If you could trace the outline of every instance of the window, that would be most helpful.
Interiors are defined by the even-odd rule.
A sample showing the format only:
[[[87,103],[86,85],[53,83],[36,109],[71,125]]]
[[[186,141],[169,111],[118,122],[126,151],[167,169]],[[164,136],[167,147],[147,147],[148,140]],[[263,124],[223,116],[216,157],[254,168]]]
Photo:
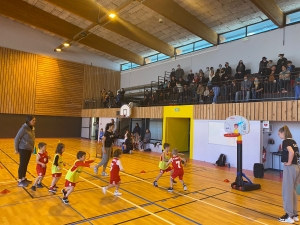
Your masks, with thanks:
[[[290,14],[286,16],[286,24],[290,24],[295,23],[300,21],[300,12],[297,12]]]
[[[271,30],[278,28],[279,27],[275,25],[271,20],[266,20],[268,21],[264,21],[253,25],[248,26],[247,29],[247,36],[249,36],[257,34]]]
[[[193,50],[194,46],[194,43],[193,43],[191,44],[190,44],[183,46],[177,48],[176,50],[176,54],[179,55],[180,55],[192,52],[195,50]]]
[[[133,69],[134,68],[140,67],[140,65],[133,63],[132,64],[131,68]]]
[[[206,48],[213,46],[214,45],[204,40],[196,42],[195,41],[194,47],[194,51],[200,50]]]
[[[160,53],[159,55],[158,53],[158,61],[164,60],[169,58],[171,57],[164,54]]]
[[[131,69],[131,63],[124,63],[126,64],[122,64],[121,67],[121,71],[127,70]]]
[[[243,28],[225,33],[221,35],[219,35],[219,41],[220,43],[224,43],[239,39],[246,37],[246,27]]]
[[[157,62],[158,61],[157,56],[157,54],[150,56],[145,58],[145,63],[148,64],[155,62]]]

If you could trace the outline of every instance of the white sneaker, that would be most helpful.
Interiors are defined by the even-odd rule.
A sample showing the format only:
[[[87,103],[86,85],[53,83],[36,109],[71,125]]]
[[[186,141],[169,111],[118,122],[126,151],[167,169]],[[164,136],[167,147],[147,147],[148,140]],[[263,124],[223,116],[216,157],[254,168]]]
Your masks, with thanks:
[[[117,191],[115,191],[114,194],[114,196],[121,196],[123,194]]]
[[[298,215],[297,215],[293,217],[293,220],[296,222],[300,221],[299,220]]]
[[[107,176],[109,175],[105,172],[102,172],[102,176]]]
[[[185,184],[183,187],[184,191],[187,191],[188,190]]]
[[[214,102],[212,102],[212,104],[217,104]]]
[[[132,154],[132,150],[131,151],[130,149],[129,154]]]
[[[102,187],[103,194],[106,195],[106,187]]]
[[[278,218],[278,221],[281,222],[289,223],[293,224],[295,222],[293,218],[292,220],[291,216],[290,218],[288,214],[287,214],[283,215],[283,216]]]

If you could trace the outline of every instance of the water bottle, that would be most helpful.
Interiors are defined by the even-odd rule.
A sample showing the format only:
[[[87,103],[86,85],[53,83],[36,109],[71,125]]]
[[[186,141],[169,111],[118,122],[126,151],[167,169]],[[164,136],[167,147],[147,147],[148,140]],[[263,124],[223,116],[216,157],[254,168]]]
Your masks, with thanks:
[[[280,178],[284,177],[283,176],[283,171],[281,169],[280,174]]]

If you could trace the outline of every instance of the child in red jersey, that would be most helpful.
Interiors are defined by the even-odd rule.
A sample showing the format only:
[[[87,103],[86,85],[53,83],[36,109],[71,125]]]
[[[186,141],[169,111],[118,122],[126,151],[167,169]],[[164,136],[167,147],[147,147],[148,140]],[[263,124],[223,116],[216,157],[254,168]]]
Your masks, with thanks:
[[[166,172],[170,172],[171,176],[173,172],[173,170],[171,166],[169,166],[168,162],[170,158],[170,151],[169,153],[170,148],[170,144],[168,143],[164,143],[163,148],[163,152],[161,153],[159,165],[160,172],[153,183],[154,186],[157,187],[158,187],[158,183],[157,182],[160,177]],[[177,183],[174,179],[173,182],[173,183]]]
[[[80,174],[83,171],[84,167],[93,167],[89,164],[94,162],[94,160],[89,160],[85,161],[86,154],[87,153],[83,151],[79,151],[77,154],[77,159],[74,164],[68,171],[65,178],[65,180],[66,178],[65,187],[66,188],[62,189],[63,196],[63,200],[62,198],[63,203],[67,204],[69,203],[68,196],[73,192],[77,182],[78,182]]]
[[[106,194],[107,189],[111,188],[112,187],[116,187],[116,189],[114,193],[114,196],[119,196],[122,194],[118,191],[121,181],[119,174],[119,171],[124,171],[120,159],[119,159],[122,152],[122,150],[120,149],[118,149],[114,151],[113,155],[114,157],[111,163],[110,170],[110,184],[107,186],[102,188],[104,194]]]
[[[42,183],[42,181],[45,175],[47,166],[45,165],[48,163],[48,159],[50,159],[50,157],[47,152],[46,149],[47,144],[43,142],[40,142],[38,145],[39,151],[37,154],[36,160],[37,164],[36,169],[38,177],[36,179],[31,188],[31,190],[36,191],[36,188],[43,188]]]
[[[182,158],[181,159],[178,155],[178,151],[177,149],[173,149],[172,153],[173,157],[168,161],[168,166],[171,162],[174,171],[171,175],[170,182],[170,186],[168,189],[169,192],[172,192],[173,190],[173,180],[178,176],[180,181],[183,185],[183,188],[186,192],[187,188],[186,185],[183,180],[183,179],[184,172],[181,160],[182,161],[186,164],[186,159]]]

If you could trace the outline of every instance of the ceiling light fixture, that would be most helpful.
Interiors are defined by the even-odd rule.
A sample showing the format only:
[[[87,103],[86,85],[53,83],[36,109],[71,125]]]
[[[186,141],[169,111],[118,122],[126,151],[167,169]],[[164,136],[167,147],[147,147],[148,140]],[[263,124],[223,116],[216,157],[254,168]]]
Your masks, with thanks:
[[[66,47],[66,48],[70,46],[70,44],[66,42],[62,44],[64,45],[62,46]]]
[[[61,52],[63,50],[61,48],[57,48],[53,50],[56,52]]]
[[[111,18],[115,18],[116,16],[116,14],[112,13],[110,13],[109,16]]]

